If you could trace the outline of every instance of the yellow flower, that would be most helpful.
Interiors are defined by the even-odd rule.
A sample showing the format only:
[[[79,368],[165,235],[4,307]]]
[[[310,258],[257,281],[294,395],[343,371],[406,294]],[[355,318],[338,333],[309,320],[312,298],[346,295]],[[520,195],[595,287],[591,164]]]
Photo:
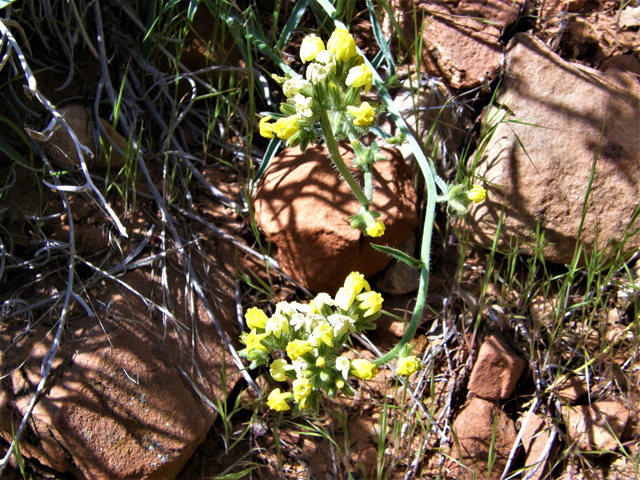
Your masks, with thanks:
[[[367,225],[366,230],[367,234],[372,237],[379,237],[385,234],[385,227],[384,223],[380,220],[375,221],[377,222]]]
[[[368,102],[362,102],[361,107],[348,106],[346,107],[349,112],[356,117],[353,121],[353,124],[357,126],[365,126],[370,124],[374,121],[375,117],[375,113],[373,109]]]
[[[345,82],[348,86],[352,86],[356,88],[363,86],[365,93],[368,93],[371,88],[372,84],[373,69],[367,65],[359,65],[361,66],[352,67],[349,71],[347,78]]]
[[[323,41],[318,37],[314,34],[310,34],[305,37],[302,42],[300,50],[300,56],[303,63],[314,60],[317,54],[325,49]]]
[[[292,341],[288,344],[286,348],[287,354],[292,360],[296,360],[303,355],[313,350],[314,348],[309,341],[301,340],[296,339]]]
[[[309,339],[312,345],[319,346],[319,341],[331,347],[333,347],[332,341],[334,337],[334,332],[333,327],[327,323],[323,323],[314,328],[312,334]]]
[[[367,310],[364,315],[365,317],[370,316],[374,314],[380,310],[382,305],[383,301],[381,294],[374,291],[370,291],[361,294],[356,297],[361,302],[360,307],[363,310]]]
[[[353,290],[356,295],[360,293],[364,288],[367,292],[371,290],[369,283],[365,279],[363,274],[354,271],[349,274],[345,280],[344,288]]]
[[[338,378],[335,382],[336,387],[339,389],[340,389],[344,388],[345,384],[345,382],[343,380],[339,379]]]
[[[285,411],[290,410],[290,408],[286,401],[290,398],[291,394],[288,392],[281,393],[280,389],[276,388],[269,394],[267,402],[269,407],[270,408],[276,411]]]
[[[327,44],[327,49],[333,53],[338,61],[347,61],[356,55],[356,45],[352,35],[345,29],[336,29],[332,34]]]
[[[416,356],[410,356],[399,359],[396,366],[396,373],[399,375],[404,375],[408,376],[414,373],[422,368],[422,364],[417,358]]]
[[[267,348],[261,344],[261,340],[268,336],[267,334],[258,334],[256,330],[254,329],[248,334],[245,333],[242,340],[243,340],[246,346],[247,354],[254,350],[267,351]]]
[[[305,399],[309,396],[312,391],[312,385],[310,381],[305,378],[301,378],[293,381],[293,392],[295,401],[299,403],[300,401]]]
[[[357,377],[366,380],[370,380],[376,377],[378,373],[378,368],[372,363],[364,359],[356,359],[351,362],[351,373]]]
[[[474,184],[472,188],[469,190],[468,195],[469,200],[473,201],[474,204],[478,204],[485,200],[486,196],[486,191],[481,185]]]
[[[315,362],[316,367],[320,368],[324,368],[326,365],[326,359],[323,357],[318,357],[316,360],[316,364]]]
[[[260,131],[260,135],[266,138],[274,138],[275,124],[268,122],[273,118],[269,116],[264,116],[260,121],[259,125]]]
[[[273,379],[280,382],[284,382],[286,380],[286,376],[285,372],[288,370],[292,370],[295,368],[291,365],[287,364],[286,360],[282,359],[276,359],[270,366],[270,373]]]
[[[249,329],[255,329],[257,328],[264,329],[268,320],[268,318],[264,311],[256,307],[248,309],[245,314],[245,318]]]
[[[278,119],[275,124],[274,129],[275,134],[282,140],[288,140],[299,131],[298,119],[297,115],[293,115]]]
[[[267,320],[265,328],[265,333],[269,334],[273,333],[275,337],[279,339],[283,331],[287,334],[289,334],[289,323],[285,316],[279,314],[275,314]]]
[[[348,310],[352,304],[355,299],[356,295],[355,291],[350,288],[341,287],[338,291],[336,295],[335,300],[336,305],[343,310]]]

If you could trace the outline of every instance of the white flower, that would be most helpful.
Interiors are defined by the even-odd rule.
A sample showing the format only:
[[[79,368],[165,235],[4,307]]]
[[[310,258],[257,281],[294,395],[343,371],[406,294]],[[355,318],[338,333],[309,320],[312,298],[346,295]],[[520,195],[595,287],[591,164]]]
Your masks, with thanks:
[[[327,66],[314,62],[307,67],[306,78],[314,85],[324,82],[330,70]]]
[[[301,119],[309,118],[314,115],[311,107],[313,100],[311,97],[306,97],[300,94],[296,94],[294,98],[297,117]]]
[[[344,356],[340,356],[336,358],[336,362],[335,366],[338,371],[342,374],[344,379],[347,380],[349,375],[349,372],[351,364],[350,360],[346,357]]]
[[[276,314],[280,314],[290,318],[294,312],[293,313],[293,309],[289,303],[290,302],[282,301],[276,305]]]
[[[316,55],[315,61],[325,66],[334,73],[336,72],[336,60],[334,54],[328,50],[324,50]]]
[[[314,299],[314,301],[316,308],[320,310],[324,305],[332,306],[336,304],[335,303],[333,299],[329,294],[325,293],[319,293]]]
[[[289,323],[286,317],[280,314],[275,314],[268,319],[265,328],[265,333],[269,334],[273,333],[276,338],[280,338],[283,331],[287,334],[289,334]]]
[[[335,314],[328,317],[328,320],[334,329],[335,336],[337,337],[347,332],[354,332],[355,330],[354,323],[355,325],[355,320],[348,316],[337,314]]]
[[[324,321],[324,317],[320,315],[312,314],[308,314],[294,313],[290,322],[290,325],[295,327],[296,332],[302,328],[307,332],[311,333],[316,326]]]
[[[306,313],[308,310],[308,305],[303,304],[296,302],[291,302],[281,301],[276,306],[276,314],[280,314],[285,316],[290,319],[296,312],[302,313]]]
[[[304,372],[307,370],[308,366],[307,362],[302,359],[303,358],[299,358],[296,360],[292,361],[292,364],[295,370],[297,378],[304,378]]]
[[[300,91],[307,88],[311,88],[311,84],[301,76],[297,74],[297,76],[285,81],[283,85],[283,91],[287,98],[290,98],[300,93]]]

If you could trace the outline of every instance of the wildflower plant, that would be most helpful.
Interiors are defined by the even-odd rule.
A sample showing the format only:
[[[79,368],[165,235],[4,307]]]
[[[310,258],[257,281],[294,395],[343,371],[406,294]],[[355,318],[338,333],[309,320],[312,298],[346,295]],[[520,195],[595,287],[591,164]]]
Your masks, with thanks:
[[[303,40],[300,49],[300,57],[306,68],[305,76],[289,73],[284,76],[272,75],[273,79],[281,85],[286,99],[280,106],[280,114],[266,113],[260,121],[260,134],[267,138],[277,137],[286,142],[288,146],[299,146],[304,152],[308,145],[317,142],[322,136],[333,162],[361,205],[360,211],[347,218],[352,228],[359,229],[368,236],[379,237],[385,233],[385,225],[379,218],[381,213],[371,210],[373,192],[372,177],[372,164],[384,158],[375,142],[366,147],[359,139],[369,134],[381,106],[361,100],[361,92],[368,93],[373,85],[373,68],[365,63],[364,57],[358,53],[353,36],[346,29],[336,28],[325,45],[321,38],[314,34],[307,35]],[[364,179],[364,190],[354,177],[339,153],[338,142],[348,139],[355,152],[354,166],[362,170]]]
[[[396,371],[398,375],[409,376],[422,369],[422,362],[411,354],[410,341],[416,332],[424,308],[428,283],[430,250],[436,203],[447,203],[449,210],[459,214],[467,214],[470,203],[480,203],[486,198],[486,191],[481,185],[448,185],[438,176],[432,161],[427,160],[387,92],[381,79],[373,67],[359,52],[352,36],[338,20],[326,46],[319,36],[311,33],[303,39],[300,49],[300,58],[306,69],[304,76],[288,72],[285,76],[271,75],[281,85],[286,100],[280,104],[280,113],[263,113],[260,122],[260,134],[267,138],[280,138],[289,146],[299,146],[302,151],[322,138],[334,164],[361,204],[359,212],[347,218],[351,226],[372,237],[384,236],[385,228],[379,213],[371,209],[373,192],[372,164],[385,158],[375,141],[366,146],[360,139],[370,133],[383,106],[362,100],[361,93],[369,93],[375,84],[392,117],[401,131],[401,135],[390,140],[408,141],[424,176],[427,189],[424,229],[419,260],[388,246],[376,245],[371,246],[422,271],[412,319],[400,342],[389,352],[372,362],[362,359],[351,360],[341,353],[348,335],[375,328],[373,321],[379,317],[383,300],[380,294],[371,290],[363,276],[356,272],[351,273],[334,298],[325,293],[320,294],[308,304],[280,302],[271,318],[260,309],[250,309],[246,315],[250,332],[242,334],[241,341],[247,346],[239,353],[251,362],[251,370],[261,365],[268,366],[272,378],[279,382],[291,381],[291,391],[287,393],[276,387],[268,396],[268,406],[275,411],[290,410],[289,402],[294,401],[296,411],[307,410],[316,411],[322,390],[332,399],[340,392],[350,396],[355,393],[347,381],[353,377],[369,381],[376,376],[380,367],[397,358]],[[359,185],[339,153],[338,142],[349,140],[355,154],[352,166],[363,171],[364,187]]]
[[[379,293],[372,290],[362,274],[352,271],[334,298],[325,293],[320,293],[308,304],[293,302],[281,302],[276,305],[274,314],[269,317],[264,311],[255,307],[246,311],[245,318],[250,331],[242,334],[241,341],[247,346],[238,353],[249,360],[251,370],[260,366],[268,366],[271,377],[278,382],[291,382],[291,392],[284,392],[279,388],[272,390],[266,402],[272,410],[279,411],[291,410],[289,402],[294,401],[296,410],[317,411],[321,392],[334,399],[339,392],[351,397],[356,393],[347,381],[352,377],[370,381],[378,374],[378,365],[365,359],[352,360],[343,355],[346,341],[351,333],[361,333],[375,328],[375,320],[380,316],[383,299]]]

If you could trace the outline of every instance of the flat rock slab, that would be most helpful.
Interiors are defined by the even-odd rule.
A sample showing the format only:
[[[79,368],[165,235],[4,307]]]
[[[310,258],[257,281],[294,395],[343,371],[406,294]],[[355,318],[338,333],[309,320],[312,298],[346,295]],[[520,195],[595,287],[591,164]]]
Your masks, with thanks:
[[[444,0],[421,0],[415,1],[397,0],[393,2],[395,9],[395,15],[409,43],[419,40],[414,38],[415,26],[415,18],[423,19],[422,31],[423,35],[423,51],[422,60],[428,72],[433,76],[443,78],[446,84],[455,89],[468,89],[482,85],[485,78],[494,79],[498,77],[503,49],[501,39],[502,31],[517,22],[522,1],[480,0],[464,0],[460,1]]]
[[[618,444],[625,429],[630,413],[621,403],[614,401],[601,401],[586,405],[565,407],[562,413],[567,426],[567,433],[572,442],[577,442],[581,450],[598,451],[614,451],[618,448]]]
[[[490,480],[500,480],[510,452],[516,440],[516,433],[514,422],[501,410],[494,403],[475,397],[469,403],[460,413],[453,424],[453,429],[460,445],[460,453],[455,448],[452,456],[462,464],[458,469],[458,478],[463,479],[488,478]],[[492,434],[495,426],[496,435],[493,447],[495,459],[490,475],[488,476],[488,463]]]
[[[573,376],[568,378],[557,387],[556,395],[563,401],[570,404],[575,402],[588,393],[588,385],[586,381],[579,377]]]
[[[297,148],[287,149],[273,159],[266,171],[254,198],[254,205],[257,223],[277,248],[276,258],[286,273],[312,291],[334,294],[351,271],[358,271],[367,277],[382,270],[390,262],[391,257],[373,249],[369,244],[374,243],[399,248],[418,224],[416,209],[417,196],[406,171],[406,165],[397,150],[381,148],[381,152],[387,155],[389,160],[375,163],[373,169],[374,192],[372,209],[382,213],[380,219],[385,223],[386,231],[382,237],[373,239],[350,227],[346,218],[359,212],[360,206],[345,181],[341,179],[323,146],[313,146],[303,153]],[[340,150],[346,164],[350,166],[353,152],[341,146]]]
[[[469,391],[486,400],[497,400],[509,398],[526,365],[526,361],[513,352],[500,337],[493,335],[485,340],[480,348],[477,359],[472,371],[468,387]]]
[[[600,252],[610,243],[616,243],[626,238],[624,253],[640,248],[640,235],[627,233],[640,191],[640,124],[637,119],[640,103],[640,84],[628,73],[612,69],[605,73],[565,62],[536,39],[527,34],[517,34],[506,49],[506,72],[495,105],[485,117],[494,122],[504,119],[497,127],[485,150],[480,152],[476,175],[485,181],[488,191],[487,201],[472,210],[468,219],[479,242],[491,247],[501,215],[503,215],[499,247],[506,250],[511,240],[526,252],[533,253],[537,241],[536,228],[539,223],[546,245],[542,252],[546,259],[558,263],[569,263],[573,258],[581,223],[584,201],[595,157],[597,161],[580,238],[589,256],[597,247]]]
[[[27,430],[20,440],[20,453],[60,472],[72,472],[77,478],[106,480],[127,479],[170,479],[176,476],[205,437],[216,415],[202,400],[193,385],[210,398],[223,398],[240,376],[202,302],[190,295],[176,257],[169,256],[166,281],[172,300],[164,300],[161,283],[149,270],[138,269],[120,276],[117,282],[107,281],[91,289],[90,302],[98,316],[89,318],[79,304],[73,307],[44,391],[35,407]],[[5,325],[0,331],[0,377],[0,436],[11,442],[13,428],[17,428],[41,379],[40,366],[50,347],[55,326],[47,319],[42,321],[25,336],[19,337]],[[217,293],[208,297],[214,315],[231,338],[237,338],[239,332],[234,319],[233,274],[208,262],[195,260],[193,264],[207,290]],[[220,378],[223,368],[228,376],[225,385]],[[204,262],[211,267],[205,280]],[[158,305],[171,305],[161,310]],[[186,380],[180,369],[191,379]]]

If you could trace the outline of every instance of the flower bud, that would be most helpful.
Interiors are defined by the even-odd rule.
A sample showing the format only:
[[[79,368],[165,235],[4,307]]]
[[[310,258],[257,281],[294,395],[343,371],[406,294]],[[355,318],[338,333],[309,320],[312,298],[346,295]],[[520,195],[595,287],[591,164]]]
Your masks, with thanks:
[[[255,329],[257,328],[264,329],[268,320],[268,318],[264,311],[256,307],[251,307],[245,314],[245,318],[249,329]]]
[[[478,204],[485,200],[486,196],[486,191],[481,185],[474,184],[472,188],[469,191],[467,195],[469,200],[473,201],[474,204]]]
[[[314,60],[316,58],[317,54],[324,50],[324,44],[321,39],[314,34],[310,34],[305,37],[302,42],[300,50],[300,56],[303,63]]]
[[[357,377],[366,380],[370,380],[376,377],[378,373],[378,369],[376,365],[364,359],[356,359],[351,362],[351,373]]]
[[[366,230],[367,234],[372,237],[380,237],[384,235],[385,231],[385,226],[381,219],[376,221],[377,222],[367,225]]]
[[[422,368],[422,364],[417,358],[416,356],[409,356],[399,359],[396,365],[396,373],[399,375],[409,376]]]
[[[346,29],[336,29],[332,34],[327,44],[327,49],[333,53],[338,61],[342,61],[345,62],[357,55],[355,42],[352,35]]]

